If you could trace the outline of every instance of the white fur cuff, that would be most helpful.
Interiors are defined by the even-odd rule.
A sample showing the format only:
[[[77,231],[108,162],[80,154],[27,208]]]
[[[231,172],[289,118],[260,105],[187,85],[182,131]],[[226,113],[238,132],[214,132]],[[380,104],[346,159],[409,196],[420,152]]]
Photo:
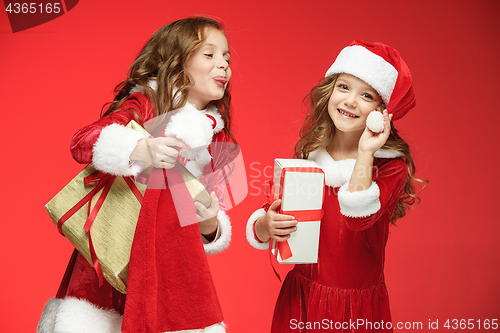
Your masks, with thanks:
[[[231,228],[230,219],[224,211],[220,210],[217,217],[219,223],[219,227],[218,233],[220,230],[220,237],[212,242],[204,245],[205,253],[208,254],[216,254],[226,249],[229,245],[231,238]]]
[[[257,249],[262,250],[267,250],[269,247],[269,242],[262,243],[257,240],[254,233],[254,225],[258,218],[263,217],[266,213],[266,211],[262,208],[254,212],[250,217],[247,223],[246,230],[246,236],[248,241],[251,246]]]
[[[342,215],[349,217],[356,217],[360,218],[369,216],[379,211],[381,206],[379,198],[380,194],[379,186],[373,181],[372,184],[367,190],[352,192],[347,191],[348,182],[339,189],[338,198]]]
[[[119,176],[134,176],[140,173],[143,167],[143,163],[136,161],[132,164],[129,158],[137,143],[140,139],[147,138],[146,134],[118,124],[112,124],[103,128],[93,148],[93,164],[96,169],[111,174]]]
[[[44,309],[37,329],[37,333],[63,333],[67,332],[78,333],[93,333],[97,332],[110,333],[120,333],[122,321],[123,317],[115,311],[111,309],[102,309],[97,307],[91,303],[86,301],[71,297],[67,297],[64,299],[52,299],[48,301]]]

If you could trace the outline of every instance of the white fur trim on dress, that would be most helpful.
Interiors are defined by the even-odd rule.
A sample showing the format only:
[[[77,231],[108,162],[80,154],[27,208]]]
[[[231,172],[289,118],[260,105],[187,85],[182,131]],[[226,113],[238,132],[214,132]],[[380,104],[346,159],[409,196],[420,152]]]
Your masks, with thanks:
[[[144,87],[140,85],[135,85],[129,92],[130,95],[134,93],[139,92],[143,94],[146,94]],[[158,90],[157,89],[157,84],[156,80],[153,79],[148,81],[148,86],[154,91]]]
[[[55,321],[58,308],[63,299],[51,298],[53,299],[48,300],[43,310],[42,315],[37,328],[37,333],[50,333],[54,332]]]
[[[220,132],[224,127],[224,123],[221,116],[216,108],[211,105],[205,110],[197,110],[191,103],[186,103],[184,107],[171,112],[172,115],[167,124],[165,131],[166,136],[175,137],[182,140],[191,147],[191,150],[180,151],[180,156],[192,161],[185,166],[198,178],[203,174],[203,167],[211,162],[212,158],[207,149],[212,141],[214,134]],[[216,123],[213,128],[213,120],[207,116],[207,114],[213,117]]]
[[[63,299],[52,299],[48,301],[43,311],[41,319],[38,325],[37,333],[93,333],[97,332],[104,333],[120,333],[123,317],[112,309],[102,309],[94,305],[87,301],[71,297],[67,297]]]
[[[182,94],[178,93],[177,94],[178,88],[174,86],[173,90],[173,94],[174,98],[173,103],[174,107],[177,107],[177,103],[178,105]],[[130,96],[134,93],[139,92],[146,95],[146,92],[143,86],[139,85],[135,85],[129,92]],[[148,82],[148,86],[154,91],[156,92],[157,90],[158,85],[156,80],[151,78]]]
[[[339,190],[338,195],[338,199],[341,210],[341,212],[344,216],[357,218],[366,217],[376,213],[380,210],[381,204],[379,199],[380,195],[380,191],[376,182],[372,182],[372,185],[368,189],[361,191],[349,192],[347,189],[348,184],[343,185]]]
[[[224,126],[224,121],[223,121],[221,116],[217,109],[214,107],[210,107],[208,108],[207,109],[206,114],[210,115],[215,118],[216,123],[215,127],[213,129],[214,134],[218,133],[223,130]]]
[[[202,112],[198,110],[187,102],[186,105],[173,115],[166,126],[165,132],[166,136],[174,136],[183,141],[191,147],[191,149],[181,153],[181,156],[193,160],[200,150],[208,147],[213,136],[212,123],[210,119]]]
[[[334,188],[339,187],[343,185],[349,181],[353,172],[356,161],[355,159],[348,159],[336,161],[331,156],[326,150],[325,148],[320,148],[315,151],[311,152],[308,159],[316,162],[320,168],[324,171],[325,175],[325,184]]]
[[[359,78],[367,83],[377,91],[386,105],[388,105],[398,76],[398,72],[395,67],[378,55],[372,52],[360,45],[347,46],[340,52],[335,61],[326,73],[325,77],[338,73],[345,73],[353,75]]]
[[[321,147],[309,154],[309,160],[315,161],[325,174],[325,184],[334,188],[339,187],[349,182],[353,172],[356,161],[355,159],[348,159],[336,161],[331,156],[324,147]],[[374,157],[379,158],[397,158],[402,157],[405,155],[399,151],[384,149],[379,149],[374,153]]]
[[[163,332],[166,333],[226,333],[225,326],[226,325],[222,322],[223,323],[218,323],[202,329],[187,330],[175,331]]]
[[[148,138],[146,134],[118,124],[112,124],[103,128],[93,148],[93,159],[92,163],[96,169],[111,174],[119,176],[134,176],[140,173],[143,168],[143,163],[139,161],[130,162],[129,156],[135,148],[140,139]]]
[[[231,239],[231,235],[232,231],[230,220],[228,216],[224,211],[220,210],[217,216],[218,223],[220,232],[220,237],[212,242],[204,245],[205,253],[208,254],[216,254],[226,249],[229,245]]]
[[[267,250],[269,247],[269,242],[266,242],[262,243],[257,240],[254,233],[254,225],[258,218],[263,217],[266,213],[266,211],[262,208],[256,211],[252,214],[248,220],[246,228],[246,236],[248,241],[251,246],[257,249],[262,250]]]

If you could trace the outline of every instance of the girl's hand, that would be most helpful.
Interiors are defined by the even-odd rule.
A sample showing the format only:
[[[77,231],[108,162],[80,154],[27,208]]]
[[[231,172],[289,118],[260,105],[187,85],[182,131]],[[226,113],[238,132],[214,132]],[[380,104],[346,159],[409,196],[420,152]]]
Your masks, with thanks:
[[[209,240],[215,236],[217,229],[218,224],[217,220],[217,216],[219,211],[219,201],[214,191],[210,194],[211,198],[211,207],[207,208],[199,202],[194,202],[195,207],[197,212],[197,216],[199,223],[200,232]]]
[[[256,222],[255,227],[255,231],[257,236],[261,241],[266,242],[271,238],[279,243],[290,238],[291,234],[297,230],[296,225],[298,223],[293,216],[280,214],[275,211],[281,204],[281,200],[279,199],[273,202],[264,216],[260,217]]]
[[[154,167],[168,169],[173,168],[180,151],[191,149],[188,145],[181,140],[174,137],[157,137],[159,138],[145,139],[141,139],[133,151],[130,156],[130,160],[140,160],[148,162]],[[180,150],[175,148],[180,146]]]
[[[391,127],[390,122],[392,118],[392,114],[388,114],[387,110],[383,110],[384,124],[384,130],[379,133],[375,133],[371,131],[368,127],[366,127],[359,141],[358,149],[359,153],[367,154],[372,155],[385,144],[389,136]]]

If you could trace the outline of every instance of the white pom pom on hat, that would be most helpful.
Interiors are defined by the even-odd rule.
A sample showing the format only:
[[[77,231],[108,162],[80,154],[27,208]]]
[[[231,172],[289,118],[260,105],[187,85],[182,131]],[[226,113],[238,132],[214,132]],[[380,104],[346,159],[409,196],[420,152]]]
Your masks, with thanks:
[[[413,91],[411,74],[406,64],[395,49],[382,43],[374,43],[358,40],[354,40],[350,45],[346,47],[340,52],[335,61],[326,73],[326,77],[339,73],[345,73],[353,75],[361,79],[367,83],[377,91],[386,105],[388,112],[393,114],[393,121],[401,118],[415,106],[415,96]]]
[[[373,132],[375,133],[379,133],[383,131],[384,129],[384,118],[382,113],[376,110],[371,112],[368,116],[366,120],[366,124],[369,129]]]

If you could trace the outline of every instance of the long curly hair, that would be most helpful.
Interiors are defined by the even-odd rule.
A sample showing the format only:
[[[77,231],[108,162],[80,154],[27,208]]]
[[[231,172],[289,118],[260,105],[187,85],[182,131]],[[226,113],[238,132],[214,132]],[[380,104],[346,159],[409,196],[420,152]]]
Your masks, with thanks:
[[[335,127],[333,122],[328,113],[328,104],[339,74],[333,74],[321,80],[311,91],[306,97],[306,101],[309,109],[306,119],[300,131],[300,140],[295,144],[294,158],[307,159],[310,153],[321,147],[325,147],[332,142],[335,132]],[[420,179],[414,177],[416,171],[414,162],[411,154],[409,145],[403,140],[391,121],[391,132],[387,141],[382,148],[398,151],[404,154],[403,160],[406,162],[408,176],[405,185],[403,193],[398,201],[394,212],[391,219],[391,223],[395,224],[396,220],[404,216],[409,208],[420,201],[415,188],[416,183],[422,183],[422,189],[429,181]]]
[[[164,26],[155,32],[130,67],[128,71],[127,79],[119,83],[114,90],[116,94],[114,100],[106,104],[103,109],[109,104],[110,105],[103,117],[119,110],[123,102],[129,97],[131,89],[137,86],[142,87],[142,91],[148,96],[153,106],[156,117],[183,106],[186,102],[189,88],[194,84],[193,80],[186,71],[187,62],[194,53],[205,41],[207,33],[210,29],[216,29],[224,34],[222,23],[207,17],[191,17],[172,22]],[[219,111],[225,124],[224,132],[234,141],[231,131],[231,96],[228,85],[222,98],[211,102]],[[156,92],[149,85],[149,80],[156,80],[157,86]]]

